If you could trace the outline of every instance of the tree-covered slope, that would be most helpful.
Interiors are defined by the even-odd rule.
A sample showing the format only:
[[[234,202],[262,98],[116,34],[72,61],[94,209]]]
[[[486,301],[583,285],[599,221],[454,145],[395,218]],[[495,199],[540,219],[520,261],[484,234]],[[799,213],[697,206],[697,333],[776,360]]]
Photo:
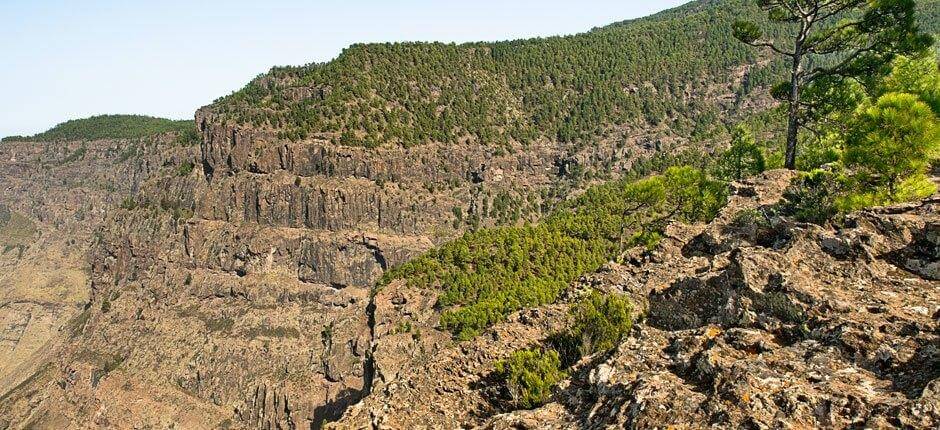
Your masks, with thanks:
[[[82,119],[72,120],[61,123],[46,131],[32,136],[13,136],[4,138],[4,140],[35,141],[81,140],[116,139],[126,139],[139,138],[167,132],[182,132],[194,129],[193,120],[174,120],[138,115],[100,115]]]
[[[710,87],[735,82],[738,96],[775,81],[785,64],[758,62],[760,53],[732,39],[730,27],[735,20],[744,18],[765,23],[765,19],[752,0],[701,0],[645,18],[621,22],[576,35],[489,43],[448,44],[438,43],[358,44],[346,49],[332,62],[296,67],[278,67],[250,82],[245,88],[217,101],[212,109],[230,121],[277,130],[283,138],[300,139],[311,137],[330,139],[344,145],[373,146],[392,144],[411,146],[429,142],[474,142],[497,145],[511,140],[525,142],[542,137],[563,142],[601,136],[612,129],[626,125],[667,123],[685,133],[717,118],[716,105],[705,96]],[[924,25],[936,32],[938,19],[934,0],[921,3]],[[735,78],[743,65],[760,64],[738,85]]]
[[[646,18],[614,24],[577,35],[488,43],[449,44],[435,43],[354,44],[332,62],[296,67],[278,67],[254,80],[243,89],[216,102],[212,109],[231,121],[276,129],[285,137],[295,139],[310,137],[330,138],[342,144],[368,146],[387,144],[415,145],[431,141],[501,143],[511,139],[524,142],[540,137],[568,141],[601,135],[612,127],[669,121],[691,130],[695,119],[713,114],[712,106],[699,96],[716,84],[731,83],[739,66],[757,62],[759,53],[733,40],[729,25],[743,14],[760,20],[760,14],[750,0],[700,1]],[[764,84],[769,76],[766,65],[753,74],[748,86]]]

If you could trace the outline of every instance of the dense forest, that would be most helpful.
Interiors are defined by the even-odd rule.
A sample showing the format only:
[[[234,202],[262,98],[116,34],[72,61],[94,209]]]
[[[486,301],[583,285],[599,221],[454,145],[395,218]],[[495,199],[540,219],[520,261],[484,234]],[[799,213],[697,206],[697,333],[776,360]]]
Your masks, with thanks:
[[[428,43],[361,44],[351,46],[331,62],[297,67],[276,67],[231,95],[218,100],[213,108],[231,121],[276,129],[283,138],[300,139],[311,137],[329,139],[344,145],[373,147],[386,144],[412,146],[428,142],[465,142],[501,145],[512,141],[526,143],[539,138],[568,142],[596,138],[621,127],[665,123],[682,134],[692,134],[721,120],[717,102],[705,95],[718,86],[733,84],[739,99],[757,88],[770,86],[786,71],[784,62],[761,58],[762,54],[736,42],[729,31],[732,21],[744,17],[766,25],[769,37],[780,36],[751,0],[696,1],[646,18],[617,23],[578,35],[489,43],[448,44]],[[923,26],[936,33],[938,26],[937,1],[921,2]]]
[[[31,136],[12,136],[4,138],[5,141],[49,141],[72,140],[127,139],[133,139],[171,132],[188,135],[195,133],[195,127],[192,120],[174,120],[138,115],[100,115],[87,118],[67,121],[56,126],[44,132]]]

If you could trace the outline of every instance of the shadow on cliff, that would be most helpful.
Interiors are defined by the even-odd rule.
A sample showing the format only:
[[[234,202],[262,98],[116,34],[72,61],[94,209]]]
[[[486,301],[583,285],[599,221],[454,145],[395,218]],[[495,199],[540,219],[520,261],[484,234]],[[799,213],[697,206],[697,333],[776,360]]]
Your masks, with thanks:
[[[373,387],[375,372],[375,363],[372,346],[366,354],[363,366],[363,386],[360,390],[348,389],[344,390],[333,400],[314,409],[310,429],[314,430],[322,428],[327,423],[339,420],[349,407],[358,403],[370,395]],[[375,313],[376,307],[373,296],[366,308],[370,337],[370,344],[374,343],[375,335]]]

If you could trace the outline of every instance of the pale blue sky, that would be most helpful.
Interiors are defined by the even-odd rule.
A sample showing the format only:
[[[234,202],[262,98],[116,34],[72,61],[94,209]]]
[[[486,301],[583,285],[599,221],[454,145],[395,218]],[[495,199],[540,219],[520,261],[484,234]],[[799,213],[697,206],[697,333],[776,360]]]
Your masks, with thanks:
[[[296,65],[329,60],[351,43],[412,40],[463,41],[499,40],[582,32],[599,25],[641,16],[681,4],[686,0],[633,1],[629,0],[522,0],[433,1],[429,0],[208,1],[70,0],[0,0],[0,136],[37,133],[65,120],[106,113],[135,113],[174,118],[191,118],[194,110],[243,86],[250,79],[274,65]]]

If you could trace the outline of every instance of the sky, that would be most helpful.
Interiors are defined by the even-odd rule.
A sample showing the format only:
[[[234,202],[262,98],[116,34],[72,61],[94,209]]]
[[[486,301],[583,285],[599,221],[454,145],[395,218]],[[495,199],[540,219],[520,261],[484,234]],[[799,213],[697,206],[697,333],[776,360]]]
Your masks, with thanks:
[[[0,136],[35,134],[66,120],[108,113],[134,113],[178,119],[191,119],[195,110],[242,87],[254,77],[276,65],[296,65],[328,61],[353,42],[432,41],[456,42],[500,40],[578,33],[617,21],[644,16],[682,4],[687,0],[585,0],[571,1],[549,0],[314,0],[147,1],[137,0],[0,0]]]

